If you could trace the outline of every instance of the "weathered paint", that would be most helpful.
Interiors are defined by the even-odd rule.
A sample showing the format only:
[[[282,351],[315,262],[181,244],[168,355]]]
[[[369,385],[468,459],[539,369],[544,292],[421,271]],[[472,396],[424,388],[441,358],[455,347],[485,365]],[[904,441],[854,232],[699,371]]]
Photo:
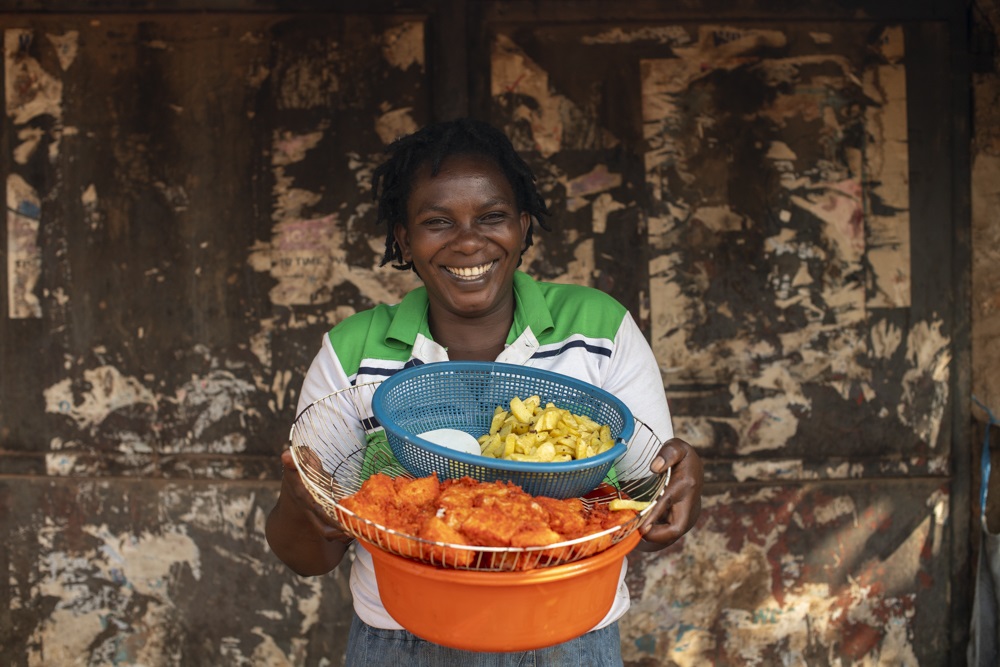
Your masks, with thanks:
[[[950,374],[951,353],[948,338],[941,333],[941,322],[916,322],[907,336],[906,357],[908,368],[902,378],[903,391],[902,400],[896,411],[901,421],[911,427],[918,438],[934,447],[938,441],[940,428],[948,403],[948,381]]]
[[[83,370],[82,379],[85,389],[79,392],[80,399],[75,398],[72,379],[67,378],[45,390],[46,412],[63,415],[70,418],[81,431],[92,433],[110,414],[119,409],[131,406],[148,406],[155,409],[157,401],[155,395],[136,378],[123,375],[117,368],[109,366]]]
[[[368,183],[385,143],[429,119],[422,18],[326,16],[316,19],[256,14],[243,16],[177,16],[21,17],[5,33],[8,234],[6,247],[8,317],[38,320],[34,329],[4,327],[4,390],[0,404],[0,531],[7,547],[0,559],[0,627],[0,662],[18,664],[337,664],[342,654],[350,600],[344,569],[320,580],[299,578],[274,558],[263,539],[263,518],[273,504],[281,450],[292,422],[301,378],[329,326],[375,301],[395,301],[417,282],[414,275],[376,267],[381,256]],[[163,480],[197,480],[172,486]]]
[[[412,274],[379,267],[383,231],[374,229],[369,177],[386,143],[430,118],[422,19],[367,16],[186,15],[8,16],[18,47],[5,40],[5,65],[40,79],[32,94],[7,98],[8,194],[9,209],[30,201],[46,216],[12,244],[44,265],[24,321],[0,323],[7,344],[0,422],[0,598],[0,660],[36,664],[340,664],[350,605],[346,566],[324,578],[298,578],[274,558],[263,541],[263,520],[276,494],[276,455],[285,440],[304,370],[328,327],[377,301],[394,301],[417,282]],[[661,554],[633,554],[629,580],[635,603],[622,623],[623,649],[629,665],[941,664],[948,638],[939,614],[948,604],[950,502],[952,314],[908,306],[928,299],[918,278],[946,248],[925,249],[922,267],[909,258],[907,64],[900,28],[866,23],[751,25],[526,23],[496,29],[480,55],[491,57],[491,113],[524,152],[554,213],[552,234],[540,232],[523,266],[540,278],[596,285],[626,302],[662,352],[669,336],[682,343],[661,361],[678,433],[703,449],[710,485],[699,527]],[[678,67],[677,90],[652,87],[665,60]],[[754,119],[768,131],[725,134],[725,127],[752,128]],[[644,111],[660,124],[632,127]],[[744,151],[760,159],[726,163]],[[870,129],[861,143],[845,135]]]
[[[610,236],[634,231],[615,227],[608,216],[642,208],[638,230],[648,242],[648,253],[620,254],[591,276],[591,284],[609,286],[640,258],[649,256],[635,311],[650,333],[671,403],[676,433],[702,449],[713,488],[698,527],[665,554],[636,556],[629,574],[634,604],[622,623],[626,664],[727,665],[814,664],[856,665],[941,663],[942,628],[926,609],[947,599],[949,506],[948,412],[952,342],[939,315],[907,316],[914,295],[911,277],[906,72],[902,30],[896,26],[687,24],[682,25],[498,27],[492,49],[494,116],[516,139],[555,202],[560,237],[570,248],[536,254],[530,269],[556,280],[580,276],[570,261],[592,242],[596,260]],[[608,145],[566,142],[572,128],[601,126],[609,78],[618,76],[636,44],[645,56],[638,67],[645,152],[638,154],[645,181]],[[575,187],[599,174],[622,174],[622,181],[586,198],[592,207],[571,197]],[[621,126],[607,127],[605,136],[627,136]],[[913,475],[930,475],[925,485],[912,483]],[[573,117],[578,108],[590,115],[585,122]],[[876,481],[903,476],[907,483]],[[647,201],[630,195],[644,188]]]
[[[972,249],[971,288],[971,340],[972,394],[996,416],[1000,413],[1000,374],[995,369],[1000,366],[1000,292],[1000,205],[1000,72],[994,69],[973,75],[974,116],[971,123],[975,131],[972,144],[971,185],[971,243]],[[989,35],[987,25],[1000,32],[1000,3],[992,0],[982,4],[983,13],[978,20],[978,25]],[[994,474],[995,483],[990,493],[990,498],[1000,498],[1000,475]],[[989,419],[980,408],[974,407],[975,419],[985,424]],[[992,526],[1000,526],[1000,520],[995,518]]]
[[[5,503],[16,502],[30,511],[0,516],[13,555],[4,574],[10,607],[17,620],[8,622],[4,639],[8,657],[29,665],[252,664],[269,665],[328,664],[342,651],[343,637],[329,634],[330,627],[345,628],[340,604],[347,585],[345,568],[323,579],[290,577],[263,540],[263,520],[273,500],[273,489],[262,487],[229,488],[180,485],[153,486],[148,482],[68,482],[57,486],[44,481],[16,486],[0,482],[0,497]],[[32,626],[28,614],[44,613],[44,622]]]
[[[545,159],[568,148],[598,148],[616,145],[619,141],[605,129],[595,124],[593,118],[570,99],[554,90],[550,84],[546,72],[505,35],[497,34],[492,46],[490,81],[493,98],[506,96],[530,100],[531,104],[515,104],[510,121],[525,121],[530,129],[529,137],[513,132],[516,147],[520,150],[536,152]]]
[[[674,58],[643,61],[643,85],[647,175],[656,208],[649,225],[650,244],[662,251],[650,260],[652,339],[667,382],[730,383],[735,380],[779,394],[745,402],[739,414],[718,417],[738,432],[739,454],[781,447],[795,436],[798,416],[811,413],[812,405],[799,388],[803,382],[826,384],[847,400],[857,386],[868,396],[875,394],[865,332],[871,309],[909,306],[909,246],[905,90],[902,32],[897,26],[884,29],[875,42],[889,64],[870,65],[827,52],[832,39],[815,41],[825,46],[823,54],[797,53],[776,57],[762,55],[791,41],[783,31],[700,25],[694,46],[674,48]],[[751,139],[737,139],[735,160],[749,162],[755,154],[765,161],[756,196],[768,199],[765,209],[752,199],[736,210],[720,203],[732,195],[719,176],[736,168],[721,164],[716,148],[733,141],[726,120],[731,112],[715,94],[716,81],[737,81],[748,90],[757,89],[756,98],[732,100]],[[936,444],[948,387],[946,372],[933,374],[937,397],[914,432],[932,447]],[[749,298],[771,300],[772,312],[740,313],[739,301]],[[902,423],[913,427],[907,406],[913,399],[905,399],[899,410]],[[876,356],[889,352],[880,338]],[[809,125],[819,125],[817,133],[802,134]]]
[[[7,223],[7,291],[8,317],[20,319],[41,317],[41,305],[35,292],[41,270],[41,252],[38,242],[40,211],[40,201],[34,189],[17,174],[9,174],[6,181]]]
[[[876,46],[887,63],[868,69],[864,74],[864,88],[866,96],[880,102],[865,109],[865,125],[872,137],[866,145],[864,160],[865,173],[864,180],[875,186],[866,188],[866,223],[868,230],[866,259],[871,265],[872,294],[868,303],[869,308],[889,308],[908,307],[911,302],[909,210],[909,166],[906,101],[905,67],[902,62],[904,50],[903,32],[901,26],[893,26],[883,31]]]
[[[936,555],[948,513],[940,511],[948,501],[931,484],[902,500],[899,488],[860,492],[846,487],[766,487],[708,495],[704,517],[697,529],[684,538],[682,548],[672,547],[666,554],[634,557],[628,580],[635,599],[623,625],[623,650],[626,664],[642,664],[643,659],[654,659],[655,664],[699,665],[842,664],[919,664],[913,648],[920,639],[913,626],[916,600],[925,594],[925,583],[945,573]],[[880,558],[870,558],[873,547]]]

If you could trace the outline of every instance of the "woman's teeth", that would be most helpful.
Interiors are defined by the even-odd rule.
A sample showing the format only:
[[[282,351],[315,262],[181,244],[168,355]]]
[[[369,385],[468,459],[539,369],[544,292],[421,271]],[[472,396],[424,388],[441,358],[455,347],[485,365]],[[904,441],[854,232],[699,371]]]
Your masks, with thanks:
[[[447,267],[448,272],[457,277],[464,279],[470,280],[478,278],[485,274],[492,267],[495,262],[491,262],[489,263],[474,267]]]

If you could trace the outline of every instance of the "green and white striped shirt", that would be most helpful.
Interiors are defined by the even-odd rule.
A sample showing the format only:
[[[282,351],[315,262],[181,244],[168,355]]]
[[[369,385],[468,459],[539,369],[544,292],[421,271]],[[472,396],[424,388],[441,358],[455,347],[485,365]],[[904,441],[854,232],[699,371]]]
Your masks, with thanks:
[[[504,350],[495,361],[528,366],[561,373],[601,387],[619,398],[663,443],[672,437],[673,432],[658,364],[648,344],[627,309],[612,297],[593,288],[576,285],[537,282],[520,270],[514,275],[515,314]],[[297,411],[333,392],[357,384],[381,381],[407,366],[448,360],[447,350],[433,340],[429,329],[427,292],[422,286],[408,293],[399,304],[383,305],[352,315],[328,332],[304,380]],[[381,604],[369,554],[359,546],[352,568],[351,585],[355,608],[361,620],[373,627],[400,629]],[[624,561],[616,601],[599,628],[618,619],[629,608],[629,595],[624,583],[625,565]],[[371,420],[371,405],[364,405],[359,420]]]

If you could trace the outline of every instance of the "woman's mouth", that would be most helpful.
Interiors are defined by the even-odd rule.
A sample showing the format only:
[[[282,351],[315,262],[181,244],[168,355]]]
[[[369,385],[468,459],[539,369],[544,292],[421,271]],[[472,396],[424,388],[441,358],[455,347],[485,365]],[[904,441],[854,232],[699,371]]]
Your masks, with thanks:
[[[473,267],[445,267],[445,270],[451,275],[461,280],[473,281],[481,277],[490,271],[498,261],[494,261]]]

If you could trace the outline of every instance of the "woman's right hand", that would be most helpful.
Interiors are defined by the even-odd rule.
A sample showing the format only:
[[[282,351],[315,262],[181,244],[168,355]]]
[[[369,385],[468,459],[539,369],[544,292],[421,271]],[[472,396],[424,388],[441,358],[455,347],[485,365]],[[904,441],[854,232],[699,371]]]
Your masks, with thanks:
[[[281,453],[282,471],[282,478],[281,495],[278,502],[287,497],[297,504],[319,534],[328,541],[338,541],[348,544],[355,539],[344,531],[341,525],[325,511],[321,504],[315,500],[307,488],[296,465],[290,449],[286,449]]]
[[[290,451],[286,449],[281,455],[282,471],[281,490],[277,501],[267,518],[265,532],[268,543],[275,554],[295,572],[304,576],[324,574],[335,568],[340,562],[353,539],[334,518],[327,513],[306,488]]]

